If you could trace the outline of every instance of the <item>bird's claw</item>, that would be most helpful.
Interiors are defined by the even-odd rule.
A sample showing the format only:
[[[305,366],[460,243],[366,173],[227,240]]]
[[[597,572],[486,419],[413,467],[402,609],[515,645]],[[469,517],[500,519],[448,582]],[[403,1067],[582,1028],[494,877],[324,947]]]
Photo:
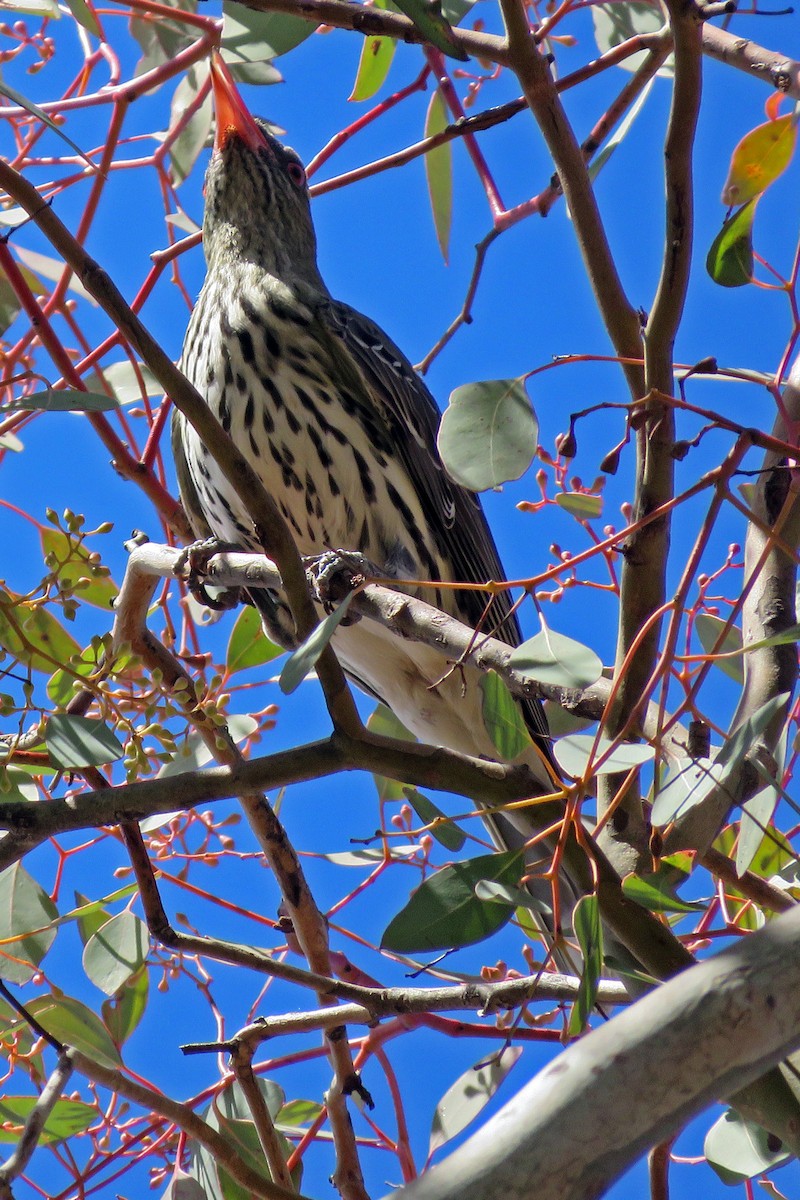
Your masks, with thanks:
[[[202,578],[207,572],[209,562],[217,554],[235,548],[214,537],[204,539],[200,539],[182,549],[173,569],[174,575],[184,579],[191,594],[199,603],[217,612],[227,611],[238,606],[241,600],[241,588],[214,589],[212,594]]]
[[[380,575],[378,568],[360,553],[346,550],[326,551],[320,555],[303,557],[303,562],[309,582],[316,597],[327,612],[331,612],[355,589],[371,576]],[[354,624],[361,619],[359,614],[350,612],[341,620],[343,625]]]

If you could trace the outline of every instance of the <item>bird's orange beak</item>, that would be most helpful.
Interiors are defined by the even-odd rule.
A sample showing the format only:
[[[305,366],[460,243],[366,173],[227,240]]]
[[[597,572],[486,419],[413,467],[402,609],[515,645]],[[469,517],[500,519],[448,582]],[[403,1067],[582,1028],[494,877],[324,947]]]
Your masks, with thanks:
[[[244,104],[227,66],[218,52],[214,50],[211,60],[211,75],[216,117],[216,130],[214,147],[216,151],[220,151],[232,136],[236,136],[253,151],[267,147],[265,136]]]

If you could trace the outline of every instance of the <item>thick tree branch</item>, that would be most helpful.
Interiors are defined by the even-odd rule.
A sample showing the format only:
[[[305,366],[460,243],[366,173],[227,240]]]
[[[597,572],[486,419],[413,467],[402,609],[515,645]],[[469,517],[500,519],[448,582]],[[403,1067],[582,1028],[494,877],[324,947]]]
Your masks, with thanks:
[[[438,1167],[393,1195],[399,1200],[488,1200],[529,1196],[531,1179],[536,1181],[536,1200],[579,1200],[599,1195],[645,1151],[668,1138],[715,1100],[729,1097],[800,1045],[800,909],[795,909],[721,954],[692,968],[571,1046],[514,1097],[504,1109]]]

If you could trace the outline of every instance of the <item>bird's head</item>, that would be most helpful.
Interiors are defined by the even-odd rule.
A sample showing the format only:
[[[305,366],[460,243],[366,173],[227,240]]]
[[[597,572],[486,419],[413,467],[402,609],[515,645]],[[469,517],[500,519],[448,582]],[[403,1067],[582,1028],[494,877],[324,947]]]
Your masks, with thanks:
[[[311,216],[305,169],[297,154],[270,134],[265,122],[250,115],[223,60],[215,54],[211,69],[216,117],[216,132],[214,149],[205,180],[204,246],[208,264],[224,268],[228,261],[249,262],[286,281],[301,279],[315,286],[322,285],[316,263],[316,240]]]

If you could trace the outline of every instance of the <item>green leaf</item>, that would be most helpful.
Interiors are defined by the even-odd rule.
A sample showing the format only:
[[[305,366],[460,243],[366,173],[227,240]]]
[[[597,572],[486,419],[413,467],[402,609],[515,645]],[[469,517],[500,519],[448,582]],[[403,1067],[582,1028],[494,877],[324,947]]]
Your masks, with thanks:
[[[390,737],[405,741],[413,742],[417,740],[402,724],[392,711],[382,704],[378,704],[371,714],[367,721],[366,726],[369,731],[379,736]],[[404,784],[374,773],[373,777],[381,803],[390,800],[401,802],[405,799]]]
[[[742,652],[743,647],[741,630],[737,626],[726,627],[726,622],[711,614],[699,613],[695,622],[695,628],[704,651],[708,654],[725,654],[733,652]],[[740,658],[724,659],[713,659],[715,666],[739,683],[743,683],[743,667]]]
[[[394,0],[396,7],[410,19],[423,35],[425,40],[447,55],[460,61],[468,61],[468,55],[454,40],[451,27],[436,6],[428,0]]]
[[[122,1046],[138,1026],[146,1010],[149,993],[149,974],[144,966],[134,974],[112,998],[103,1002],[102,1009],[103,1019],[116,1046]]]
[[[364,847],[364,848],[324,854],[322,858],[339,866],[354,867],[365,867],[374,868],[377,864],[382,863],[387,856],[382,848],[376,847]],[[402,845],[391,842],[389,846],[388,856],[390,860],[403,861],[419,853],[419,846],[411,844]]]
[[[208,139],[213,123],[213,98],[209,90],[199,107],[195,109],[190,118],[170,144],[170,156],[173,183],[179,186],[191,172]],[[190,67],[176,88],[171,105],[169,127],[170,131],[183,119],[187,111],[194,103],[198,94],[208,81],[210,70],[208,62],[204,61]]]
[[[280,689],[285,694],[291,694],[313,669],[321,654],[329,642],[336,629],[346,614],[354,594],[350,592],[331,614],[326,617],[308,636],[302,644],[288,658],[282,670],[279,680]]]
[[[231,673],[263,665],[284,653],[283,649],[273,644],[264,633],[257,610],[249,605],[245,605],[236,620],[228,644],[226,658],[226,670]]]
[[[105,1065],[115,1068],[122,1066],[122,1060],[105,1027],[96,1015],[86,1006],[72,997],[61,995],[46,995],[25,1004],[28,1009],[48,1032],[62,1044],[73,1046]]]
[[[84,946],[98,929],[108,921],[112,915],[105,907],[102,901],[94,902],[89,901],[87,897],[75,891],[76,909],[70,914],[65,914],[77,921],[79,935]]]
[[[596,999],[598,983],[602,973],[603,963],[603,944],[599,905],[596,895],[581,896],[573,911],[573,927],[581,948],[583,963],[583,968],[578,995],[571,1012],[568,1029],[569,1036],[577,1036],[586,1027]]]
[[[222,55],[235,77],[241,80],[239,70],[244,64],[267,61],[286,53],[300,44],[313,34],[316,27],[315,23],[289,14],[258,11],[244,6],[231,0],[227,0],[223,5]],[[275,70],[276,81],[280,79],[280,74]]]
[[[722,192],[722,203],[728,206],[742,205],[759,196],[786,170],[793,156],[797,137],[797,120],[793,113],[763,123],[747,133],[739,142],[733,153],[727,179]]]
[[[84,0],[65,0],[74,18],[80,24],[92,34],[98,37],[102,36],[100,28],[94,13]]]
[[[721,286],[730,288],[744,286],[752,281],[754,264],[752,241],[752,228],[757,200],[753,199],[737,210],[726,220],[708,252],[706,263],[706,269],[711,278]]]
[[[360,102],[372,98],[384,83],[395,54],[396,42],[395,38],[380,36],[368,36],[363,39],[357,75],[349,100],[355,102]]]
[[[474,1066],[470,1068],[453,1083],[436,1106],[432,1124],[428,1152],[429,1156],[453,1138],[460,1134],[480,1113],[494,1095],[521,1055],[522,1047],[510,1045],[487,1061],[485,1056]]]
[[[466,840],[466,836],[460,828],[446,817],[446,816],[429,798],[412,787],[404,786],[402,790],[404,796],[412,807],[419,818],[427,825],[437,822],[429,831],[432,837],[449,850],[457,852],[462,848]]]
[[[572,734],[560,739],[554,746],[554,754],[559,765],[566,774],[579,778],[585,775],[591,763],[592,775],[626,772],[653,759],[654,751],[652,747],[636,743],[626,743],[618,745],[605,738],[596,739],[591,734]],[[608,752],[608,757],[598,766],[599,759]]]
[[[5,273],[0,266],[0,334],[5,333],[21,311],[21,302]],[[34,295],[42,295],[47,291],[46,287],[35,273],[21,264],[20,269],[26,282]],[[24,210],[16,210],[21,212],[23,221],[29,220],[28,215]]]
[[[209,1125],[221,1134],[240,1160],[257,1174],[264,1175],[265,1169],[263,1154],[255,1127],[238,1083],[234,1083],[223,1090],[216,1098],[204,1115]],[[219,1197],[223,1200],[249,1200],[253,1193],[237,1183],[219,1167],[210,1153],[203,1146],[193,1145],[193,1173],[203,1186],[208,1197]],[[284,1096],[282,1089],[272,1081],[259,1079],[258,1084],[273,1120],[283,1106]],[[286,1158],[294,1147],[279,1134]],[[295,1187],[299,1187],[301,1175],[299,1168],[291,1172]]]
[[[437,442],[440,455],[448,473],[455,481],[475,492],[496,488],[507,482],[518,478],[529,468],[537,448],[538,423],[522,381],[518,378],[473,383],[460,386],[452,392],[440,425]]]
[[[664,27],[666,18],[660,6],[648,3],[644,0],[617,0],[617,2],[592,5],[592,14],[596,43],[602,54],[635,36],[656,33]],[[618,65],[625,71],[636,72],[648,58],[648,51],[642,50],[627,57]],[[674,60],[671,54],[656,74],[670,78],[674,73]]]
[[[37,1141],[41,1145],[52,1145],[84,1132],[100,1115],[97,1107],[78,1100],[59,1098],[50,1111]],[[0,1099],[0,1143],[18,1143],[25,1122],[37,1103],[37,1096],[12,1096],[5,1094]]]
[[[641,876],[633,874],[627,875],[622,882],[623,894],[650,911],[658,912],[684,914],[697,911],[704,911],[705,904],[698,902],[685,902],[674,894],[674,881],[663,873],[657,872]]]
[[[500,852],[454,864],[439,871],[426,880],[415,890],[406,906],[392,919],[381,940],[381,947],[401,953],[429,952],[470,945],[483,940],[503,926],[510,918],[511,910],[504,905],[479,901],[475,894],[475,887],[480,880],[493,880],[514,885],[519,884],[524,868],[524,855],[520,852]]]
[[[564,493],[558,492],[555,496],[556,503],[564,510],[580,521],[595,519],[601,517],[603,510],[603,500],[601,496],[579,492],[568,492]]]
[[[119,589],[110,576],[100,569],[98,564],[90,559],[90,553],[85,544],[70,536],[62,530],[44,525],[39,533],[44,557],[52,555],[58,565],[53,568],[61,585],[72,590],[80,579],[88,579],[88,586],[77,588],[77,594],[81,602],[86,602],[109,613],[118,594]],[[96,666],[98,661],[95,654],[90,661]]]
[[[179,52],[189,47],[197,38],[197,28],[177,20],[166,19],[161,15],[156,21],[148,14],[144,16],[132,16],[130,20],[130,31],[142,50],[142,57],[136,65],[135,73],[137,77],[175,58]],[[179,12],[196,12],[196,0],[171,0],[171,6]]]
[[[82,959],[85,972],[91,981],[108,996],[115,995],[139,969],[145,961],[149,946],[149,936],[146,925],[133,913],[124,911],[106,922],[89,940],[85,946]]]
[[[765,838],[766,833],[778,802],[778,793],[774,787],[766,787],[743,804],[736,850],[736,869],[739,876],[749,869]]]
[[[426,152],[424,159],[428,189],[437,240],[443,259],[447,264],[452,220],[453,183],[452,164],[452,147],[450,141]],[[448,115],[441,92],[437,89],[432,95],[427,114],[424,133],[426,138],[430,138],[443,131],[448,126]]]
[[[51,925],[58,916],[58,910],[44,890],[20,864],[16,864],[0,872],[0,976],[11,983],[23,984],[29,981],[55,939],[56,931]]]
[[[34,606],[22,598],[0,586],[0,646],[21,663],[36,671],[43,671],[49,674],[63,663],[81,655],[81,648],[77,641],[69,634],[49,610],[39,605]]]
[[[107,764],[121,758],[124,752],[123,744],[102,720],[75,716],[63,712],[48,716],[45,728],[45,742],[52,762],[64,769]]]
[[[512,761],[529,748],[532,743],[519,705],[499,675],[494,670],[489,670],[481,676],[480,684],[482,695],[482,713],[484,724],[499,755],[505,761]]]
[[[318,1118],[322,1111],[322,1105],[314,1101],[297,1099],[286,1103],[280,1109],[275,1118],[276,1125],[285,1133],[291,1133],[304,1132],[301,1127],[312,1123]]]
[[[551,630],[540,613],[541,632],[525,642],[513,651],[509,659],[509,665],[528,678],[569,688],[584,688],[592,685],[602,676],[603,664],[594,651],[574,640]]]
[[[780,1144],[778,1150],[770,1147],[771,1136],[767,1131],[729,1109],[708,1131],[704,1144],[704,1153],[708,1162],[725,1184],[733,1186],[753,1178],[790,1160],[793,1155]]]

